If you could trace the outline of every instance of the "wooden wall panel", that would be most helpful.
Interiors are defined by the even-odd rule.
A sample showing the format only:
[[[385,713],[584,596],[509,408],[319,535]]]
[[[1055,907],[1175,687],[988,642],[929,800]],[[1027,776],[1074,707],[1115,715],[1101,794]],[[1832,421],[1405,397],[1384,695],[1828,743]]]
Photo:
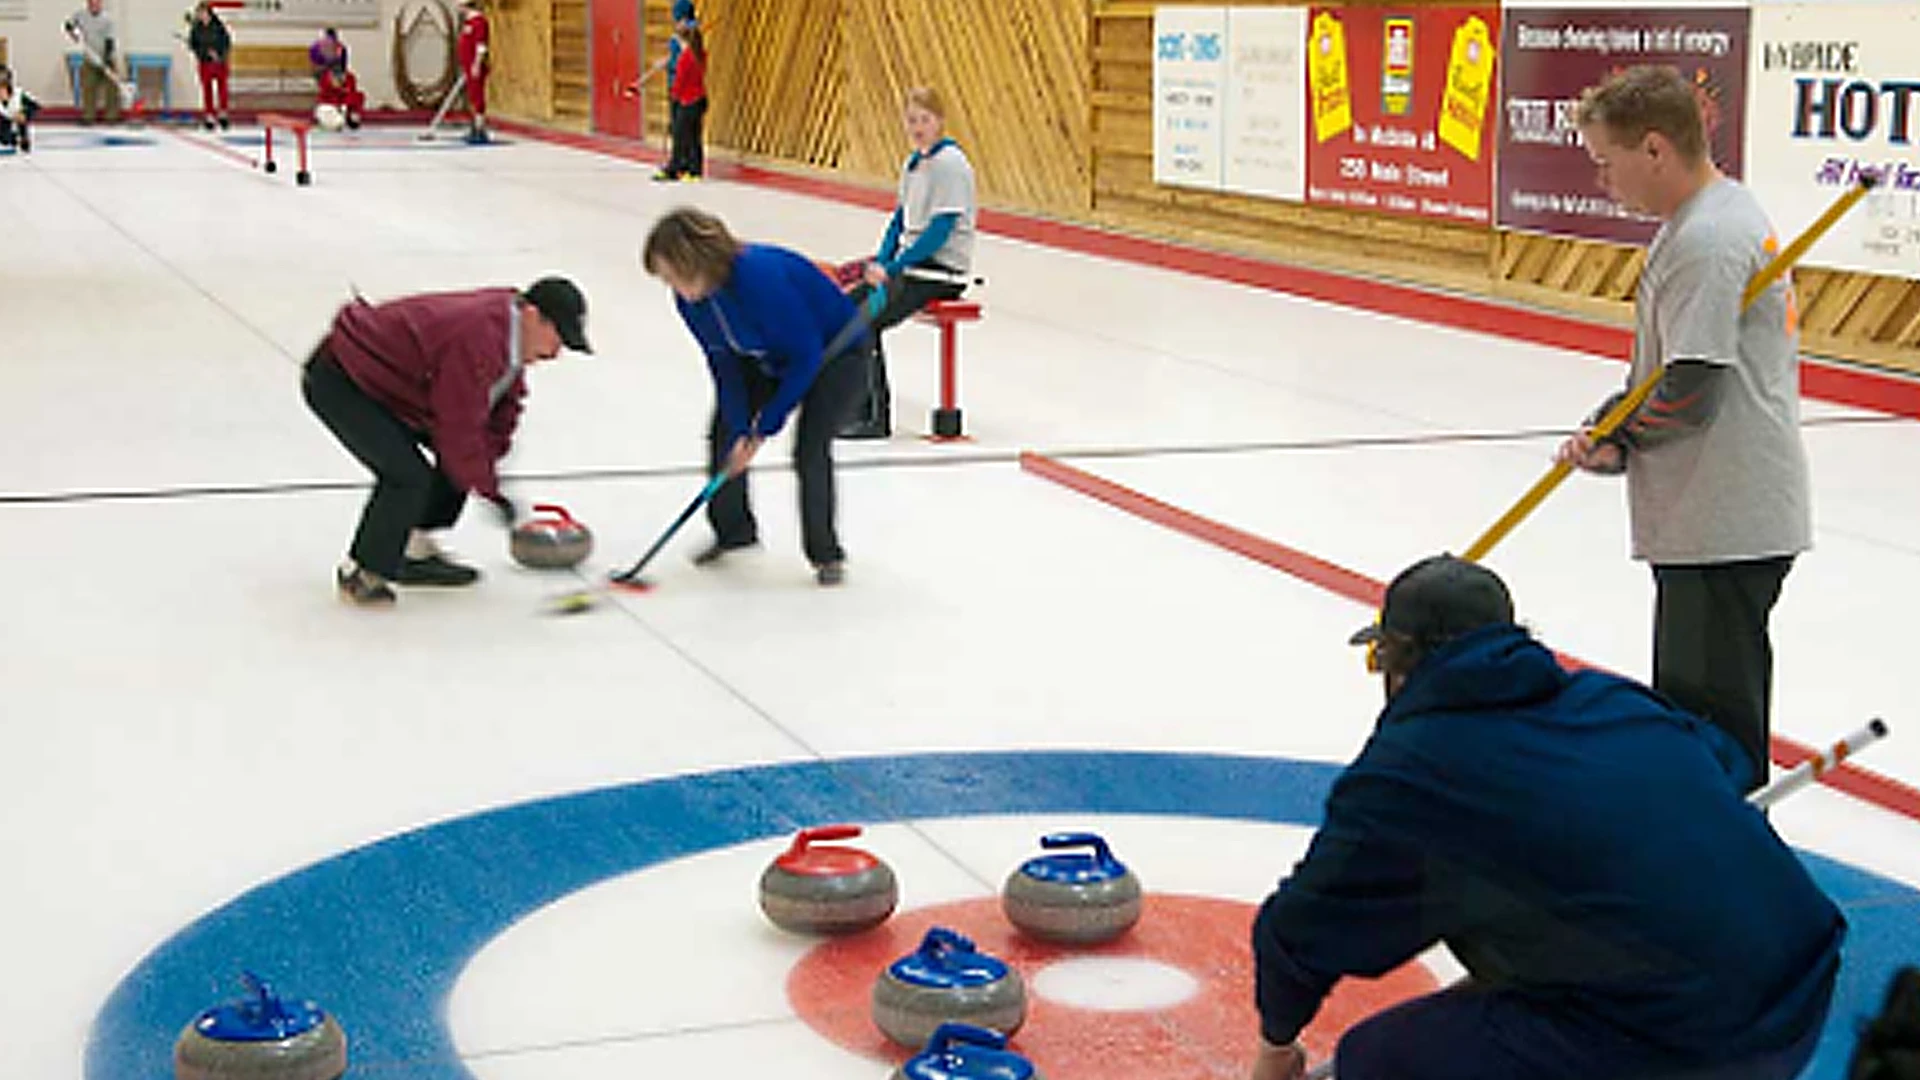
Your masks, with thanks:
[[[902,99],[907,88],[922,84],[938,89],[947,103],[949,132],[964,146],[975,168],[982,201],[1058,213],[1084,213],[1089,207],[1089,133],[1088,16],[1085,0],[926,0],[912,5],[889,0],[845,0],[846,152],[840,167],[849,174],[882,182],[893,182],[909,149],[901,123]]]
[[[550,123],[554,117],[552,0],[502,0],[489,9],[493,46],[497,53],[488,86],[489,110],[508,118]]]

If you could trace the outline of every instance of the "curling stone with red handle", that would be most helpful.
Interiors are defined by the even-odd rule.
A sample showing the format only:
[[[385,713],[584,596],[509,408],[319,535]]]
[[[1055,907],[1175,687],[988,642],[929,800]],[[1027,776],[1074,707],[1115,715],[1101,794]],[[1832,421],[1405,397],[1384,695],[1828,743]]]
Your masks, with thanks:
[[[818,842],[851,839],[862,834],[858,825],[837,825],[801,830],[788,849],[768,866],[760,879],[759,900],[762,911],[777,927],[796,933],[837,935],[859,932],[878,925],[890,916],[898,901],[898,886],[893,872],[885,862],[863,849],[835,845],[815,846]]]
[[[570,569],[587,559],[593,550],[593,536],[587,526],[572,517],[565,508],[552,504],[536,504],[533,509],[540,516],[531,518],[514,527],[510,540],[510,552],[513,559],[522,566],[534,569]]]

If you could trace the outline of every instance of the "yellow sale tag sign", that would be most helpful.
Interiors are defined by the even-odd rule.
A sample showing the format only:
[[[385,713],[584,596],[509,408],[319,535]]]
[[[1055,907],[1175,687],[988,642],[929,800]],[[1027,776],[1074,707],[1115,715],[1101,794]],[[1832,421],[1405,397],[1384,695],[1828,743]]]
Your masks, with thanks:
[[[1471,161],[1479,160],[1487,106],[1491,93],[1496,50],[1485,22],[1477,16],[1471,16],[1455,31],[1438,122],[1438,133],[1441,140]]]
[[[1344,25],[1334,15],[1323,11],[1315,16],[1311,28],[1309,54],[1309,70],[1314,128],[1316,141],[1322,143],[1350,129],[1353,122]]]

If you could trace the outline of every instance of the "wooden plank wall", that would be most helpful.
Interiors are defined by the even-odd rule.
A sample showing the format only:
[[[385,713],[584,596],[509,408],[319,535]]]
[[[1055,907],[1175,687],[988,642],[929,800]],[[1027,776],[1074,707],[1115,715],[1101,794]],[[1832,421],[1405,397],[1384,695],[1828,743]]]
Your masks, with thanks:
[[[843,0],[846,143],[840,168],[850,175],[892,184],[910,150],[901,122],[902,100],[907,89],[924,84],[940,91],[948,110],[948,132],[964,147],[975,169],[982,202],[1081,217],[1090,209],[1089,16],[1085,0],[926,0],[912,4],[889,0]]]
[[[900,121],[902,96],[911,86],[930,85],[941,91],[949,109],[949,129],[975,161],[983,203],[1083,215],[1089,206],[1087,0],[921,0],[702,0],[698,7],[710,50],[708,142],[737,152],[836,171],[849,178],[891,185],[909,148]],[[664,53],[672,0],[647,0],[645,16],[649,64]],[[666,134],[665,78],[648,83],[648,137],[664,142]]]
[[[489,10],[495,60],[488,86],[489,110],[506,117],[544,123],[554,120],[555,83],[553,77],[553,17],[555,0],[499,0]],[[584,7],[585,0],[560,0]]]
[[[1920,374],[1920,281],[1806,267],[1793,272],[1802,312],[1802,348],[1807,352]],[[1492,291],[1512,298],[1624,322],[1632,318],[1632,297],[1644,256],[1641,249],[1603,243],[1504,233]]]

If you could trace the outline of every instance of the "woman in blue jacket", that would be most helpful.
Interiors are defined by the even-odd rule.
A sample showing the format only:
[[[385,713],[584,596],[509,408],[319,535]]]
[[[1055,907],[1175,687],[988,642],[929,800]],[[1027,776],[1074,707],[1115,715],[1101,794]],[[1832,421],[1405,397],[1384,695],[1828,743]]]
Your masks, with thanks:
[[[679,314],[704,350],[717,395],[710,433],[710,472],[730,475],[706,507],[716,539],[694,562],[709,566],[732,551],[758,543],[758,529],[749,502],[745,472],[766,439],[781,431],[791,414],[797,416],[792,456],[798,477],[804,549],[821,586],[839,585],[844,578],[844,556],[835,527],[835,482],[830,442],[859,392],[871,336],[862,328],[853,333],[856,305],[807,258],[781,247],[739,242],[719,219],[697,209],[679,208],[663,216],[652,229],[643,252],[644,267],[674,290]]]

